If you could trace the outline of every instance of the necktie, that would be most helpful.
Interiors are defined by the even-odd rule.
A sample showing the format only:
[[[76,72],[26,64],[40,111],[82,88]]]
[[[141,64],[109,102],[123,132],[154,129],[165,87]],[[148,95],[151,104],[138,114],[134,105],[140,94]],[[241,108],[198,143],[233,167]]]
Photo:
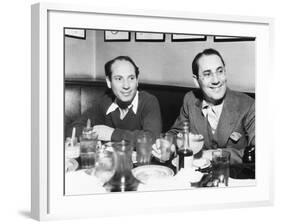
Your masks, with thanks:
[[[214,134],[218,124],[218,122],[216,114],[214,110],[211,106],[208,106],[207,109],[207,118],[212,130],[213,135]]]

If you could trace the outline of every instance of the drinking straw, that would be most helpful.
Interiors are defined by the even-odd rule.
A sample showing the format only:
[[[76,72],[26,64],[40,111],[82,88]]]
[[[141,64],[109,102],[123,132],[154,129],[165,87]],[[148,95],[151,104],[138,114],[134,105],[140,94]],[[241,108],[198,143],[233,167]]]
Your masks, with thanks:
[[[71,146],[74,146],[74,142],[76,133],[76,129],[77,128],[73,127],[72,132],[71,142]]]
[[[91,120],[89,118],[87,121],[87,129],[90,129],[91,127]]]

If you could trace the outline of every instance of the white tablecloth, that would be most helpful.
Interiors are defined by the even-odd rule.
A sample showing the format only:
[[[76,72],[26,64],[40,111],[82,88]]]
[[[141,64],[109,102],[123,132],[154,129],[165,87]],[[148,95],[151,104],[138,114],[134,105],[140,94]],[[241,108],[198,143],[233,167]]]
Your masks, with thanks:
[[[89,194],[106,193],[106,189],[102,187],[103,183],[99,179],[93,175],[90,175],[85,172],[87,170],[80,170],[73,172],[67,172],[65,176],[65,189],[66,195],[80,195]],[[185,172],[180,172],[176,175],[171,177],[167,177],[160,179],[152,179],[145,184],[140,184],[138,190],[139,191],[176,190],[181,189],[186,189],[191,188],[191,182],[194,181],[194,178],[199,178],[187,169]],[[253,186],[257,183],[255,179],[237,179],[229,178],[229,187]]]

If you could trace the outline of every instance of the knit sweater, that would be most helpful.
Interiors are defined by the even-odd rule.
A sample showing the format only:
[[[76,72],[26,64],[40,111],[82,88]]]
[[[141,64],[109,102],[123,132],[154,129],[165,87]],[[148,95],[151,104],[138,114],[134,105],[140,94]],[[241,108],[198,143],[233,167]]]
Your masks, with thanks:
[[[79,136],[82,134],[83,127],[85,127],[88,119],[90,119],[92,126],[97,125],[106,125],[110,127],[115,128],[111,137],[111,141],[122,141],[120,140],[134,141],[137,135],[142,132],[149,132],[155,139],[161,132],[162,128],[162,124],[160,108],[159,103],[156,97],[144,91],[139,91],[139,100],[136,115],[133,111],[131,107],[126,115],[122,121],[120,118],[120,112],[118,108],[114,111],[106,115],[107,110],[114,100],[109,94],[105,94],[96,105],[88,110],[82,114],[80,118],[72,123],[71,127],[67,131],[67,136],[71,136],[71,131],[73,127],[76,127],[76,135]]]

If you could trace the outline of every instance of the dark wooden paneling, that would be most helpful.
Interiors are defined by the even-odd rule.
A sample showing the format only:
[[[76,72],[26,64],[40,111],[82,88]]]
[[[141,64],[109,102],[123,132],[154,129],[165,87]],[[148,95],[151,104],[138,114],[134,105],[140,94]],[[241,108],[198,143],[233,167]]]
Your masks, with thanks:
[[[65,125],[70,124],[86,110],[94,105],[105,92],[107,89],[108,91],[105,81],[73,80],[65,80]],[[139,83],[139,90],[144,90],[156,96],[159,101],[160,105],[163,124],[163,132],[168,131],[174,122],[178,115],[183,102],[184,95],[189,91],[194,90],[194,88],[173,86],[165,85],[157,85],[153,84]],[[254,98],[255,98],[255,93],[245,93]]]

